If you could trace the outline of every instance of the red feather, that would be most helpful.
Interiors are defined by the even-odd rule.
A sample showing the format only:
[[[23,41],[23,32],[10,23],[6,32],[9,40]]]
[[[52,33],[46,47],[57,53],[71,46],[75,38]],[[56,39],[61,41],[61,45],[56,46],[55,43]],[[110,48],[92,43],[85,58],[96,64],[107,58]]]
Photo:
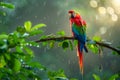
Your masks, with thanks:
[[[78,42],[77,52],[78,60],[79,58],[79,63],[81,74],[83,74],[83,52],[80,51],[80,42]]]

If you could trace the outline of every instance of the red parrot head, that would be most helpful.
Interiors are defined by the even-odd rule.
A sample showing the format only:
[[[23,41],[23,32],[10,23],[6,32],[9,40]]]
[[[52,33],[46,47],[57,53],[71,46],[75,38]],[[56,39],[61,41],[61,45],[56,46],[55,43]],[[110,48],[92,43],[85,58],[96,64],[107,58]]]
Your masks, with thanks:
[[[75,16],[75,11],[74,10],[70,10],[68,11],[70,18],[74,18]]]
[[[76,12],[74,10],[70,10],[69,9],[68,13],[72,14]]]

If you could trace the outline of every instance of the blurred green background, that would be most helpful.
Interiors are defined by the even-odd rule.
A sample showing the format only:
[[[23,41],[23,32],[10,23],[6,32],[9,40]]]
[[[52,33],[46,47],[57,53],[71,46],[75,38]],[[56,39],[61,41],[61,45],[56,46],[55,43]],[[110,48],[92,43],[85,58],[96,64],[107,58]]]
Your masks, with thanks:
[[[81,14],[82,18],[86,20],[87,24],[87,35],[91,38],[94,36],[100,36],[104,40],[111,42],[113,46],[120,47],[120,35],[119,37],[120,29],[120,0],[30,0],[2,0],[0,1],[11,3],[15,5],[15,9],[13,10],[8,9],[4,8],[0,8],[1,9],[2,9],[7,13],[6,16],[0,16],[0,33],[10,33],[15,30],[17,26],[22,25],[23,25],[24,22],[28,20],[32,21],[33,25],[36,24],[40,23],[44,23],[48,26],[44,29],[46,35],[48,35],[52,33],[54,34],[58,31],[63,30],[65,31],[67,36],[71,36],[71,34],[69,24],[68,10],[72,9],[77,11]],[[52,49],[48,47],[41,47],[39,48],[33,48],[35,51],[35,60],[40,62],[44,65],[48,67],[49,69],[54,70],[63,69],[69,78],[73,78],[72,77],[76,78],[81,79],[81,77],[79,69],[78,60],[76,54],[76,48],[72,51],[68,49],[67,51],[63,51],[63,49],[61,48],[56,47]],[[119,72],[120,70],[120,66],[119,62],[120,60],[119,56],[115,55],[112,54],[112,51],[105,48],[103,52],[103,56],[99,58],[99,55],[92,54],[89,50],[89,53],[85,53],[84,56],[84,72],[85,80],[93,80],[92,78],[92,74],[95,73],[101,76],[101,78],[107,79],[109,77],[113,74]],[[34,38],[34,40],[38,39],[40,37],[39,36]],[[101,64],[103,66],[100,68]]]

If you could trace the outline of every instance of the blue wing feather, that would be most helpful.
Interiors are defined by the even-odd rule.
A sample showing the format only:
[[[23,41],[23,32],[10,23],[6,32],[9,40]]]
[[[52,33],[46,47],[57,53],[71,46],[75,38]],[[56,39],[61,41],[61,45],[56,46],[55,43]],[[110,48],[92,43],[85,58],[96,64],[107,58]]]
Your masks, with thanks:
[[[75,25],[72,26],[72,31],[74,35],[75,39],[76,37],[80,43],[79,46],[80,44],[80,51],[84,51],[82,50],[85,49],[86,38],[86,34],[82,34],[78,31],[80,30],[76,30],[78,29],[74,27]]]

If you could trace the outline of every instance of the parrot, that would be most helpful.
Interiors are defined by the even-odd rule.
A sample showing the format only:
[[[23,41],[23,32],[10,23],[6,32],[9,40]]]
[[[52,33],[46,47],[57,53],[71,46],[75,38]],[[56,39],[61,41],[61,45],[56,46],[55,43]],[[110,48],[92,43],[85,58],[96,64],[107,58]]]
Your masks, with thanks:
[[[85,52],[88,52],[88,50],[86,46],[86,21],[82,19],[82,18],[79,13],[77,13],[73,10],[69,10],[68,12],[70,16],[69,20],[70,22],[70,26],[72,33],[73,37],[74,37],[78,40],[77,49],[77,54],[79,61],[80,71],[82,75],[83,73],[83,50],[85,50]]]

